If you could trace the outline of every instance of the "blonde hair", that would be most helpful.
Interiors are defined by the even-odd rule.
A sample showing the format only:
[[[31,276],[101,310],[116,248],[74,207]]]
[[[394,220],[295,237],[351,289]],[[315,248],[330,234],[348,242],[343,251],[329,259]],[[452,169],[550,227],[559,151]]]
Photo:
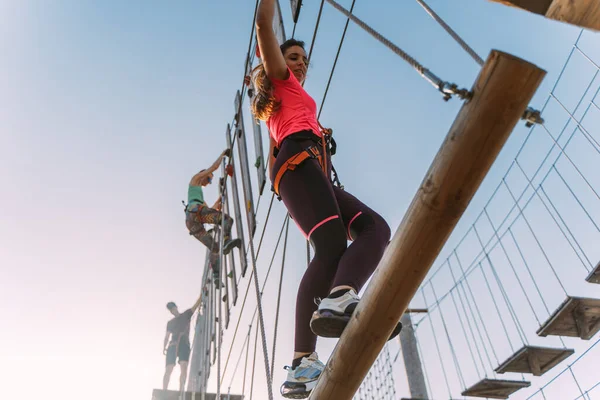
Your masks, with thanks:
[[[251,109],[256,119],[266,121],[274,114],[278,111],[281,104],[281,102],[276,99],[273,92],[273,84],[267,75],[263,64],[261,62],[252,72],[254,84],[256,91],[251,103]]]

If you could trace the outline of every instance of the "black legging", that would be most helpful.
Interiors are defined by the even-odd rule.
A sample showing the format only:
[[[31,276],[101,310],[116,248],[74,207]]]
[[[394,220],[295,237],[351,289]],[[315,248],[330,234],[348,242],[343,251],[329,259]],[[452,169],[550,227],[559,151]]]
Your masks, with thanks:
[[[279,185],[279,193],[292,218],[311,243],[315,254],[303,277],[298,291],[296,307],[295,352],[313,352],[316,347],[316,337],[312,332],[309,325],[312,314],[317,308],[314,298],[326,298],[332,288],[342,285],[353,287],[358,293],[377,266],[390,239],[390,228],[383,218],[349,193],[333,185],[329,177],[331,171],[326,176],[317,159],[308,159],[294,170],[286,172]],[[306,148],[319,143],[319,138],[311,133],[315,140],[308,139],[306,132],[300,132],[285,139],[281,145],[272,170],[272,178],[283,163],[292,156]],[[328,154],[327,164],[330,171],[331,163]],[[354,240],[351,245],[347,246],[347,240]]]

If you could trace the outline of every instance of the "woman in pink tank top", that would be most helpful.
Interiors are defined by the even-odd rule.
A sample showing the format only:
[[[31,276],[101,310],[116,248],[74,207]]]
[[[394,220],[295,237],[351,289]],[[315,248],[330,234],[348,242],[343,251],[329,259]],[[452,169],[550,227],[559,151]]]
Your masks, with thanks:
[[[314,255],[301,281],[296,300],[295,325],[295,346],[292,364],[288,369],[287,379],[280,388],[284,398],[307,398],[315,386],[324,366],[315,352],[317,337],[340,337],[359,301],[358,293],[376,268],[390,239],[390,228],[383,218],[348,192],[333,184],[331,177],[331,152],[328,145],[328,132],[323,133],[317,118],[317,107],[315,101],[303,88],[308,62],[303,42],[291,39],[280,45],[273,31],[274,0],[261,0],[256,21],[258,43],[262,64],[256,67],[252,77],[256,90],[251,106],[255,118],[266,121],[270,133],[271,145],[270,165],[273,187],[297,225],[314,249]],[[400,332],[401,326],[399,322],[390,339]],[[322,299],[317,307],[314,299]]]

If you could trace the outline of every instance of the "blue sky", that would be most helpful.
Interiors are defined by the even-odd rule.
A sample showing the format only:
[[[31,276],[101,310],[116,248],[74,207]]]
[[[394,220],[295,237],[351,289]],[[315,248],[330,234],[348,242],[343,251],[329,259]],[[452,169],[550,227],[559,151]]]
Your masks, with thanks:
[[[149,399],[152,388],[160,386],[163,369],[162,340],[168,316],[164,304],[170,300],[189,306],[198,297],[205,249],[186,233],[182,204],[191,175],[212,163],[225,146],[224,129],[232,119],[235,90],[240,88],[254,2],[230,1],[209,2],[107,1],[18,2],[0,1],[0,134],[0,181],[4,190],[0,200],[0,296],[8,329],[1,330],[4,389],[6,397],[21,398],[24,389],[62,399],[107,398]],[[404,62],[351,23],[321,120],[322,124],[333,128],[340,150],[334,161],[346,188],[382,214],[395,230],[460,106],[456,98],[447,103]],[[430,4],[485,58],[492,47],[519,56],[549,71],[531,105],[541,107],[577,37],[579,29],[482,0],[434,1]],[[443,78],[470,88],[479,68],[414,2],[357,1],[355,13]],[[291,356],[294,297],[305,261],[304,242],[292,223],[274,383],[275,392],[284,376],[283,366]],[[305,88],[320,102],[346,18],[326,4]],[[520,123],[447,246],[451,249],[474,220],[510,164],[528,130]],[[276,202],[258,267],[261,280],[285,214],[282,204]],[[310,43],[319,2],[305,2],[295,36]],[[288,3],[281,2],[288,36],[292,27]],[[263,223],[270,193],[266,191],[257,217]],[[319,351],[326,355],[335,341],[324,341]],[[215,186],[205,192],[210,203],[216,196]],[[599,40],[591,34],[586,44],[590,50]],[[575,74],[572,88],[579,87],[583,78]],[[246,128],[250,132],[249,110],[245,106]],[[267,287],[271,296],[276,289],[274,280]],[[266,313],[273,312],[273,304],[266,304]]]

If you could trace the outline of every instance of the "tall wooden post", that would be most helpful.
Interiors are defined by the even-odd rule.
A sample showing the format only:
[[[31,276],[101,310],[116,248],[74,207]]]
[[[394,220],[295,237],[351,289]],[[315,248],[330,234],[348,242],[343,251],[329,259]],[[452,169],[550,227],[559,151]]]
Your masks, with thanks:
[[[401,316],[402,330],[399,336],[409,387],[410,393],[412,399],[429,399],[427,391],[425,379],[420,357],[418,349],[416,337],[412,323],[412,319],[410,313],[406,313]]]
[[[386,251],[363,297],[338,343],[311,398],[321,400],[351,400],[413,297],[509,136],[545,75],[545,71],[516,57],[492,50],[473,88],[473,98],[463,106],[424,179],[403,220]]]

